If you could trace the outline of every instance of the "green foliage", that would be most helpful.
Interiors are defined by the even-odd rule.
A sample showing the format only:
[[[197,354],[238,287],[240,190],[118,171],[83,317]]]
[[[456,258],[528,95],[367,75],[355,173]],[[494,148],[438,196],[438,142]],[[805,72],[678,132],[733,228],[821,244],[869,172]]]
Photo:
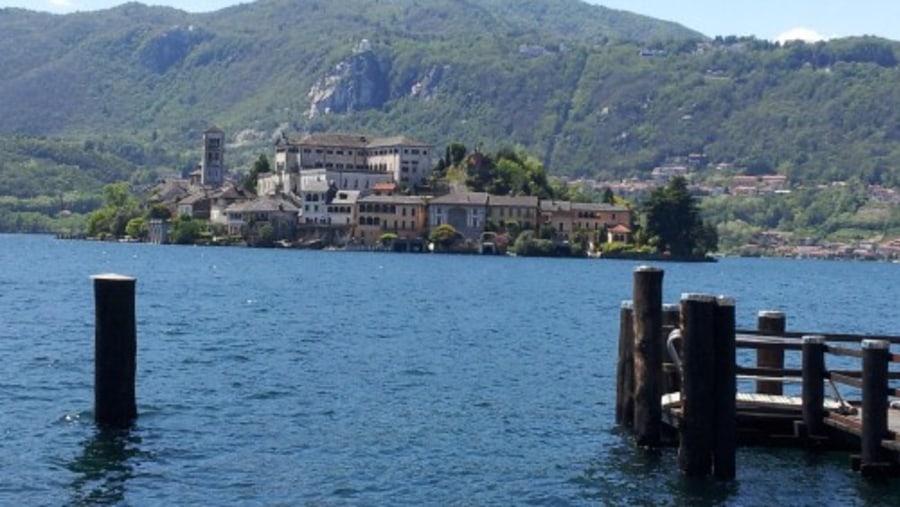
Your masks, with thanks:
[[[147,218],[150,219],[156,219],[167,220],[172,218],[172,213],[169,208],[162,204],[155,204],[149,210]]]
[[[461,240],[462,236],[451,224],[443,224],[433,228],[429,234],[429,241],[437,246],[441,249],[446,250],[451,248]]]
[[[737,225],[720,230],[729,234],[741,225],[830,234],[846,229],[890,230],[895,219],[875,216],[853,195],[827,189],[828,198],[845,199],[838,209],[830,209],[825,198],[807,197],[804,188],[845,180],[900,188],[900,69],[897,43],[872,37],[854,37],[813,44],[782,44],[731,35],[710,40],[684,27],[577,1],[433,0],[311,2],[298,9],[290,0],[264,0],[204,15],[132,3],[103,11],[58,16],[12,9],[0,15],[0,105],[0,196],[17,198],[0,206],[5,218],[0,227],[53,228],[63,207],[80,215],[98,208],[97,195],[105,184],[127,181],[136,187],[153,183],[159,175],[184,175],[197,163],[200,133],[214,123],[229,134],[228,167],[249,170],[245,184],[252,186],[276,132],[335,131],[409,135],[438,146],[455,139],[436,160],[437,190],[457,180],[494,193],[586,200],[594,197],[587,188],[571,190],[549,175],[606,178],[638,176],[675,157],[702,152],[711,165],[697,167],[697,178],[713,177],[713,165],[729,161],[741,174],[786,174],[797,191],[788,198],[711,199],[703,211]],[[309,91],[348,62],[364,62],[370,82],[352,84],[379,97],[375,104],[354,106],[346,112],[310,116]],[[122,218],[106,210],[88,221],[94,232],[111,234],[123,228]],[[478,147],[491,163],[472,169],[466,144]],[[371,42],[372,52],[354,56],[353,48],[364,37]]]
[[[149,233],[148,224],[145,218],[141,217],[135,217],[128,221],[125,228],[126,235],[135,239],[146,239]]]
[[[180,216],[172,222],[172,226],[169,232],[169,242],[175,244],[184,245],[196,243],[204,231],[204,226],[202,222],[191,218],[187,216]]]
[[[116,183],[103,186],[102,194],[103,206],[89,215],[87,221],[87,235],[94,237],[122,237],[126,235],[126,227],[130,220],[141,215],[137,199],[131,193],[129,187],[126,183]]]
[[[249,192],[256,193],[257,189],[258,178],[260,174],[270,173],[271,167],[268,157],[264,154],[260,154],[248,173],[242,181],[242,187]]]
[[[520,256],[554,256],[556,253],[556,246],[554,242],[548,239],[543,239],[536,236],[534,231],[526,230],[521,233],[515,241],[513,245],[513,251]]]
[[[661,253],[667,251],[675,257],[698,257],[717,250],[718,237],[714,226],[703,223],[697,201],[690,193],[685,178],[677,177],[672,179],[668,185],[653,190],[643,206],[644,228],[649,236],[657,238],[657,247]]]
[[[253,246],[262,247],[269,247],[273,246],[275,239],[275,228],[269,223],[264,223],[258,227],[257,234]]]
[[[398,235],[392,232],[388,232],[382,234],[379,238],[378,242],[384,246],[389,246],[393,241],[397,239]]]

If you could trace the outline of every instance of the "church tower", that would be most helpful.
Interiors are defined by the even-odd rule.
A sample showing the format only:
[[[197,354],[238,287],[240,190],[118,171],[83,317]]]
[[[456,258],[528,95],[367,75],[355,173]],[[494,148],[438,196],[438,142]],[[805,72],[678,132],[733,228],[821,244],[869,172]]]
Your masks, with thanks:
[[[220,186],[224,183],[225,167],[224,161],[225,149],[225,139],[224,132],[216,127],[212,127],[203,133],[203,156],[201,164],[201,176],[200,181],[201,185],[208,187],[216,187]]]

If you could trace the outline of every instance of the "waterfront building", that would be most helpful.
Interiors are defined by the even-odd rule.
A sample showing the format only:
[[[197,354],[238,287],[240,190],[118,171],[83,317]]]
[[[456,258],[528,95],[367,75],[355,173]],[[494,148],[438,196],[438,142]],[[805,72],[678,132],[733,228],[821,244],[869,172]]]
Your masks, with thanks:
[[[357,214],[358,218],[354,238],[360,243],[366,245],[376,245],[383,234],[388,233],[396,234],[397,238],[403,240],[424,238],[428,233],[427,206],[426,198],[421,196],[385,195],[370,195],[359,198],[357,205]]]
[[[560,240],[572,240],[575,232],[582,231],[598,233],[605,228],[611,228],[620,224],[631,225],[630,209],[624,206],[601,203],[575,203],[567,201],[543,200],[540,203],[541,220],[543,224],[552,226]]]
[[[517,223],[520,230],[533,229],[538,222],[539,199],[535,196],[510,196],[490,195],[488,200],[487,211],[489,220],[500,226],[513,222]]]
[[[433,229],[443,224],[449,224],[466,239],[473,240],[478,240],[484,231],[487,215],[487,210],[489,194],[482,192],[452,192],[446,195],[434,198],[428,204],[429,228]]]

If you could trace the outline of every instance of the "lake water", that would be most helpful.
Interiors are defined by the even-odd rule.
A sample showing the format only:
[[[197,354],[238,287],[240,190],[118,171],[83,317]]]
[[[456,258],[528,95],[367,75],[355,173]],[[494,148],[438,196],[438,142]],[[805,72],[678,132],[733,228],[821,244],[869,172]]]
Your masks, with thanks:
[[[613,423],[619,302],[630,297],[635,262],[184,247],[63,241],[44,236],[0,235],[0,505],[825,505],[900,505],[900,482],[866,482],[850,469],[847,454],[740,448],[737,481],[687,480],[678,476],[675,450],[637,451]],[[739,328],[753,328],[758,310],[785,310],[791,330],[900,334],[900,264],[726,258],[717,264],[664,264],[664,300],[676,303],[683,292],[705,292],[735,296]],[[138,361],[138,419],[131,432],[99,432],[92,423],[94,309],[91,275],[110,271],[137,277]]]

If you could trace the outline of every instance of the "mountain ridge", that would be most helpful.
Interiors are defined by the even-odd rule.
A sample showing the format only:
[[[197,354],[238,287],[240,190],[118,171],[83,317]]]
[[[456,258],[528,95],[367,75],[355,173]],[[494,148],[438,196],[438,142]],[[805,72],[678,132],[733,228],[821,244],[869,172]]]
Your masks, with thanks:
[[[131,3],[104,11],[57,16],[14,9],[0,9],[0,93],[2,136],[53,137],[102,144],[147,176],[163,171],[185,172],[196,162],[199,133],[214,124],[229,132],[232,168],[241,170],[283,133],[334,131],[362,132],[374,135],[409,134],[439,146],[455,141],[491,149],[518,144],[542,159],[552,173],[580,176],[621,177],[643,174],[660,164],[699,152],[711,163],[731,163],[750,173],[783,173],[796,182],[830,181],[856,175],[872,183],[900,184],[900,106],[900,93],[889,85],[898,78],[898,43],[866,36],[815,44],[775,44],[750,38],[709,38],[679,25],[573,0],[520,2],[509,0],[349,0],[335,3],[315,0],[263,0],[198,15],[170,8]],[[0,192],[16,191],[3,185],[2,172],[14,170],[23,153],[0,155]],[[38,164],[54,165],[58,160],[38,158]]]

